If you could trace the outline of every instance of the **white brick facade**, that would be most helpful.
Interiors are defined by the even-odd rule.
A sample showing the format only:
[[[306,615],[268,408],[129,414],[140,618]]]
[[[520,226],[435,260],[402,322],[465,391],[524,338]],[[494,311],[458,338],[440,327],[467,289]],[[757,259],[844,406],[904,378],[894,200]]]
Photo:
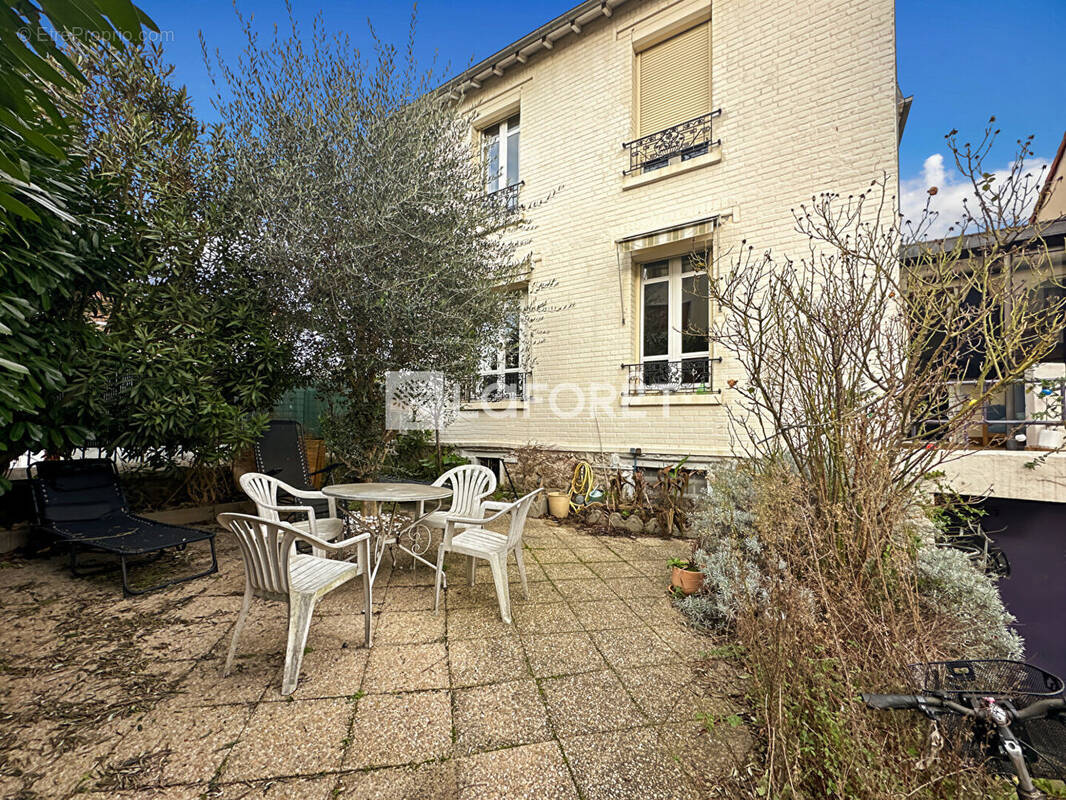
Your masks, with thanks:
[[[522,201],[555,195],[532,215],[533,285],[552,284],[536,292],[539,299],[564,309],[548,314],[539,326],[533,361],[533,395],[515,415],[504,418],[482,410],[467,411],[444,438],[469,450],[498,450],[534,442],[549,448],[617,453],[627,460],[632,447],[668,459],[691,454],[695,461],[730,455],[727,379],[739,377],[736,365],[725,361],[714,372],[719,395],[690,396],[671,404],[667,417],[659,405],[625,406],[622,396],[627,374],[619,365],[639,360],[639,273],[627,256],[619,260],[617,239],[724,212],[714,243],[721,254],[745,240],[760,250],[801,254],[807,243],[795,233],[790,210],[819,192],[857,193],[886,173],[894,186],[897,172],[897,141],[894,0],[716,0],[711,8],[712,107],[722,109],[713,133],[722,146],[684,172],[641,183],[647,176],[622,178],[629,160],[620,143],[633,138],[634,40],[708,7],[706,0],[630,0],[584,28],[468,93],[467,104],[489,122],[520,107]],[[559,418],[547,403],[555,386],[568,382],[611,386],[598,412]],[[558,405],[573,408],[573,394],[564,392]]]

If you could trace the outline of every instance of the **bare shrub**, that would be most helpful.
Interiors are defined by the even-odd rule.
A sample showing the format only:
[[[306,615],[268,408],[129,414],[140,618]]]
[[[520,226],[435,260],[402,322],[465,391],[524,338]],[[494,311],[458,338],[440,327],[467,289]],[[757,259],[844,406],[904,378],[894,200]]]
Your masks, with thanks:
[[[1011,652],[1016,643],[970,627],[981,623],[956,612],[986,589],[961,590],[958,572],[922,549],[927,537],[915,522],[923,514],[928,481],[943,461],[961,456],[954,443],[962,441],[984,402],[1049,353],[1062,326],[1062,303],[1044,301],[1039,286],[1061,283],[1025,213],[1040,182],[1024,170],[1030,141],[1021,142],[1016,162],[1003,181],[982,167],[997,133],[990,128],[975,147],[947,137],[957,165],[976,195],[957,231],[981,233],[978,243],[921,241],[931,219],[902,224],[888,180],[874,181],[866,192],[845,198],[825,193],[794,212],[796,229],[808,238],[809,250],[799,261],[745,248],[711,264],[710,299],[721,313],[712,338],[742,364],[746,373],[730,404],[738,447],[753,463],[752,526],[761,550],[742,552],[732,521],[713,520],[749,577],[757,566],[762,581],[757,592],[742,591],[733,624],[752,677],[751,701],[764,737],[759,776],[733,790],[763,797],[817,798],[985,797],[997,791],[991,778],[947,748],[931,759],[926,744],[927,727],[916,715],[871,713],[857,701],[860,691],[904,690],[910,685],[909,663],[990,651]],[[962,372],[974,380],[965,398],[952,390]],[[985,602],[981,619],[1002,618],[994,604]]]

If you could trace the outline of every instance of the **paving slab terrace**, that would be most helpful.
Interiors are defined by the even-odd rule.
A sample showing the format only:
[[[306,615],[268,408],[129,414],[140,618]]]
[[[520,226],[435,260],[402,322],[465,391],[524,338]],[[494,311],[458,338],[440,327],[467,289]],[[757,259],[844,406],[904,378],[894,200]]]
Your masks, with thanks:
[[[488,568],[479,568],[474,587],[467,586],[462,562],[448,562],[452,579],[439,614],[433,614],[433,572],[400,556],[394,568],[386,558],[373,589],[375,647],[363,647],[361,585],[356,581],[327,597],[315,611],[298,689],[289,699],[280,694],[286,619],[284,605],[256,602],[242,637],[235,671],[223,678],[222,667],[243,591],[244,569],[235,543],[227,533],[218,534],[219,574],[126,600],[113,577],[72,578],[62,557],[0,560],[0,797],[22,800],[194,798],[413,800],[600,800],[680,800],[717,796],[718,781],[744,761],[750,742],[744,725],[736,725],[742,688],[718,641],[689,629],[667,596],[667,560],[688,551],[682,540],[596,536],[551,520],[529,520],[525,540],[531,584],[527,600],[512,573],[513,626],[501,622]],[[153,569],[190,569],[199,556],[187,551]]]

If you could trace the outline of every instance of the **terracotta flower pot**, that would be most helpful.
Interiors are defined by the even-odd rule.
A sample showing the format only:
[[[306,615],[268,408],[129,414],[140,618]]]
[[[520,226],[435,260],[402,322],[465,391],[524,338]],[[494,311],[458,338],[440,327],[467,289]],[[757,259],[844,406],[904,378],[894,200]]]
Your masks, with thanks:
[[[565,518],[569,515],[570,507],[570,498],[568,492],[548,492],[547,497],[548,507],[550,515],[559,519]]]
[[[671,585],[679,590],[686,595],[691,595],[697,591],[702,587],[704,578],[703,573],[698,570],[689,570],[678,567],[673,567]]]

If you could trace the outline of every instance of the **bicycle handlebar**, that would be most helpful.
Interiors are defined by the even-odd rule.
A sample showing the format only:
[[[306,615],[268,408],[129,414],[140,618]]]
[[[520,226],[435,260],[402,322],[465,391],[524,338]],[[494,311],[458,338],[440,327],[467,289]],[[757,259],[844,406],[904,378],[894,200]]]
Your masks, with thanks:
[[[975,716],[975,710],[952,701],[933,696],[882,694],[862,694],[861,699],[871,708],[882,710],[894,709],[913,710],[938,709],[966,716]],[[1066,712],[1066,698],[1049,698],[1032,703],[1021,710],[1013,713],[1014,720],[1024,720],[1042,718],[1057,711]]]

